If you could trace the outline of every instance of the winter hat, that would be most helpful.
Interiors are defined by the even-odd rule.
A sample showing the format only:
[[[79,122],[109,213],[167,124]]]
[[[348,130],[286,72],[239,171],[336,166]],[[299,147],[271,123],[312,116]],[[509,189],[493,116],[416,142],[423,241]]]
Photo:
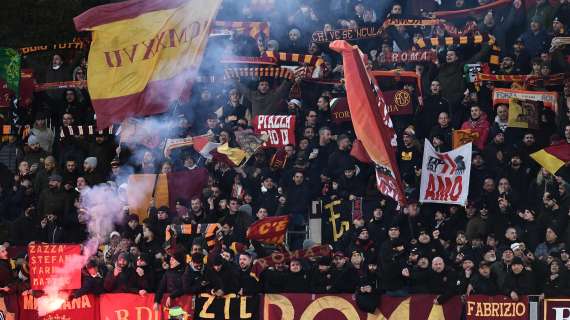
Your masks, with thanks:
[[[288,101],[290,102],[288,103],[296,105],[299,108],[303,107],[302,106],[302,102],[300,100],[296,99],[292,99]]]
[[[30,135],[28,139],[28,145],[38,144],[39,142],[38,138],[34,135]]]
[[[313,247],[317,245],[317,243],[311,239],[307,239],[303,241],[303,250],[306,250]]]
[[[134,221],[139,222],[139,216],[135,214],[130,214],[127,219],[127,222]]]
[[[171,257],[175,259],[178,262],[182,264],[186,261],[186,254],[183,248],[179,247],[176,247],[173,251],[171,255]]]
[[[97,166],[97,158],[95,157],[89,157],[85,159],[84,162],[85,163],[89,165],[94,168],[98,167]]]
[[[48,178],[49,181],[57,181],[61,182],[62,180],[62,179],[61,175],[57,174],[53,173],[55,174],[50,175]]]
[[[515,257],[512,261],[511,265],[524,265],[524,263],[522,259],[523,258],[517,257]]]

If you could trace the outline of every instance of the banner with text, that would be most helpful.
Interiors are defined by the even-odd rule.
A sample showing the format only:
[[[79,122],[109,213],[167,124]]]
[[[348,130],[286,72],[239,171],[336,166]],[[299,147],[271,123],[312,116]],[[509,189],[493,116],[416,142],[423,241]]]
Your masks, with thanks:
[[[262,136],[267,134],[268,139],[264,146],[271,147],[279,148],[290,144],[295,145],[295,116],[277,115],[259,115],[253,119],[253,125],[255,134]]]
[[[331,109],[331,119],[335,124],[339,124],[347,122],[351,122],[351,117],[347,97],[340,97],[338,98],[333,98],[330,103]]]
[[[333,244],[333,245],[339,241],[346,232],[351,228],[352,222],[352,206],[351,201],[334,200],[323,205],[322,224],[322,243]]]
[[[566,320],[570,319],[570,298],[562,298],[552,299],[548,298],[543,300],[543,320]]]
[[[433,305],[434,295],[417,295],[406,297],[395,297],[383,296],[379,300],[378,308],[375,314],[368,314],[360,310],[357,305],[354,296],[350,294],[327,295],[317,294],[264,294],[261,310],[261,318],[265,320],[276,320],[280,319],[299,320],[309,319],[314,320],[365,320],[374,319],[397,320],[405,319],[414,320],[451,320],[460,319],[462,306],[459,297],[454,297],[442,305]]]
[[[158,320],[165,320],[169,319],[170,308],[165,307],[165,301],[167,297],[163,297],[161,305],[158,310],[154,310],[154,294],[147,294],[142,296],[137,294],[119,293],[121,294],[104,294],[100,296],[99,317],[98,319],[111,320],[139,319]],[[171,308],[180,307],[187,316],[183,319],[193,319],[192,299],[192,295],[186,295],[171,300]]]
[[[222,297],[218,297],[208,294],[201,294],[195,297],[195,313],[193,319],[257,319],[259,307],[259,296],[240,296],[233,294],[227,294]]]
[[[388,109],[388,111],[391,116],[402,115],[413,115],[412,94],[407,90],[394,90],[392,91],[383,91],[384,98]]]
[[[437,152],[433,147],[427,138],[425,141],[422,167],[420,193],[420,202],[440,203],[451,204],[458,204],[462,205],[466,204],[468,195],[470,174],[472,147],[471,143],[448,152],[442,153]]]
[[[97,298],[92,295],[84,295],[80,297],[72,299],[68,299],[59,309],[46,315],[40,317],[38,314],[38,298],[28,294],[19,296],[19,303],[18,320],[54,320],[58,319],[75,320],[91,320],[98,319],[96,314],[97,306]]]
[[[495,296],[477,295],[471,295],[467,297],[466,308],[466,320],[525,320],[529,318],[528,307],[528,296],[521,296],[518,301],[514,301],[502,295]]]
[[[521,100],[539,101],[543,102],[545,108],[548,108],[558,113],[558,92],[540,91],[528,91],[512,89],[496,88],[493,91],[493,104],[495,107],[499,104],[503,104],[508,105],[511,98],[515,98]]]
[[[283,215],[284,216],[267,217],[252,224],[247,230],[246,235],[247,239],[251,239],[267,244],[282,244],[285,238],[289,221],[289,216]]]
[[[29,244],[28,249],[31,290],[43,290],[46,285],[52,281],[57,269],[63,267],[67,259],[81,254],[81,248],[79,244]],[[66,290],[81,288],[81,269],[76,270],[69,270],[71,277],[69,282],[61,289]]]

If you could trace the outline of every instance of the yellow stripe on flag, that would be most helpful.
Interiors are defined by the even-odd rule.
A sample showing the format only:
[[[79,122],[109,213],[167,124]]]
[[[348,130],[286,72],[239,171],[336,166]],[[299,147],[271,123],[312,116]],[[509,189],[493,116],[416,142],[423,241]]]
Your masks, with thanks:
[[[566,163],[543,149],[532,154],[529,156],[536,161],[549,172],[554,175],[554,174]]]
[[[238,148],[232,148],[226,143],[217,148],[217,152],[221,154],[226,155],[230,161],[232,161],[238,167],[241,163],[246,157],[246,153],[242,150]]]
[[[144,219],[148,217],[147,210],[149,208],[155,180],[158,175],[152,174],[135,174],[129,176],[128,185],[137,186],[136,188],[127,188],[127,196],[130,214],[131,213],[137,214],[142,221]],[[155,202],[157,208],[161,206],[169,206],[168,186],[166,174],[160,174],[156,183]]]

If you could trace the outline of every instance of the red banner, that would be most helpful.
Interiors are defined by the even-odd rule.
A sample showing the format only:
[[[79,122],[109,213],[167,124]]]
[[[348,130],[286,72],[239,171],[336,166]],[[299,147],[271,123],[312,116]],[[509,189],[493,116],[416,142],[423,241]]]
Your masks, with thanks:
[[[287,145],[295,145],[295,116],[273,115],[258,115],[253,121],[254,133],[260,136],[266,135],[270,138],[265,144],[266,147],[273,147],[277,148],[286,146]]]
[[[152,320],[165,320],[169,319],[169,308],[166,308],[164,303],[167,297],[164,297],[159,310],[154,310],[154,294],[147,294],[143,296],[132,294],[123,293],[121,294],[104,294],[100,296],[100,310],[98,319],[105,320],[147,319]],[[193,319],[192,295],[185,295],[170,302],[172,307],[180,307],[188,316],[183,319]]]
[[[73,299],[68,300],[62,305],[60,309],[41,317],[38,316],[38,299],[30,295],[21,295],[19,299],[19,305],[18,320],[53,320],[57,319],[76,320],[87,320],[98,319],[96,311],[97,299],[92,295],[86,295]]]
[[[62,244],[29,244],[28,249],[30,275],[30,279],[32,290],[43,290],[46,285],[52,281],[52,276],[55,275],[57,269],[64,267],[65,261],[73,256],[77,256],[81,254],[81,248],[79,244],[72,245]],[[81,269],[69,270],[71,274],[71,280],[61,289],[66,290],[76,289],[81,287]]]
[[[278,216],[274,217],[268,217],[261,220],[257,221],[250,226],[247,231],[246,235],[248,239],[256,240],[266,244],[282,244],[287,230],[289,220],[289,216]]]
[[[388,109],[388,111],[391,116],[398,115],[413,115],[412,96],[409,91],[405,90],[395,90],[393,91],[383,91],[384,98]]]
[[[561,298],[559,299],[545,299],[543,302],[543,320],[563,320],[570,319],[570,298]]]
[[[332,121],[336,124],[340,124],[346,122],[351,122],[351,117],[347,99],[344,97],[339,98],[335,98],[331,100],[331,117]]]
[[[270,320],[284,319],[297,320],[305,319],[320,320],[356,320],[379,319],[398,319],[421,320],[429,319],[450,320],[460,319],[462,306],[459,298],[455,297],[442,305],[433,305],[434,295],[418,295],[407,297],[395,297],[383,296],[379,301],[379,309],[374,315],[365,313],[358,308],[353,295],[347,294],[331,295],[309,294],[264,294],[262,304],[261,319]]]
[[[524,320],[528,319],[528,296],[521,296],[518,302],[504,296],[471,295],[467,298],[466,309],[466,320]],[[553,316],[547,319],[555,319]]]

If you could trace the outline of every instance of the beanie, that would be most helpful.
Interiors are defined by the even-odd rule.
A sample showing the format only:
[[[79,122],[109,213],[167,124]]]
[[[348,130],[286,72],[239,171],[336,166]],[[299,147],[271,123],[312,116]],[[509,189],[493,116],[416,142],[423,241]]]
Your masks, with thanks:
[[[95,157],[89,157],[85,159],[84,162],[85,163],[89,165],[94,168],[98,167],[97,166],[97,158]]]

